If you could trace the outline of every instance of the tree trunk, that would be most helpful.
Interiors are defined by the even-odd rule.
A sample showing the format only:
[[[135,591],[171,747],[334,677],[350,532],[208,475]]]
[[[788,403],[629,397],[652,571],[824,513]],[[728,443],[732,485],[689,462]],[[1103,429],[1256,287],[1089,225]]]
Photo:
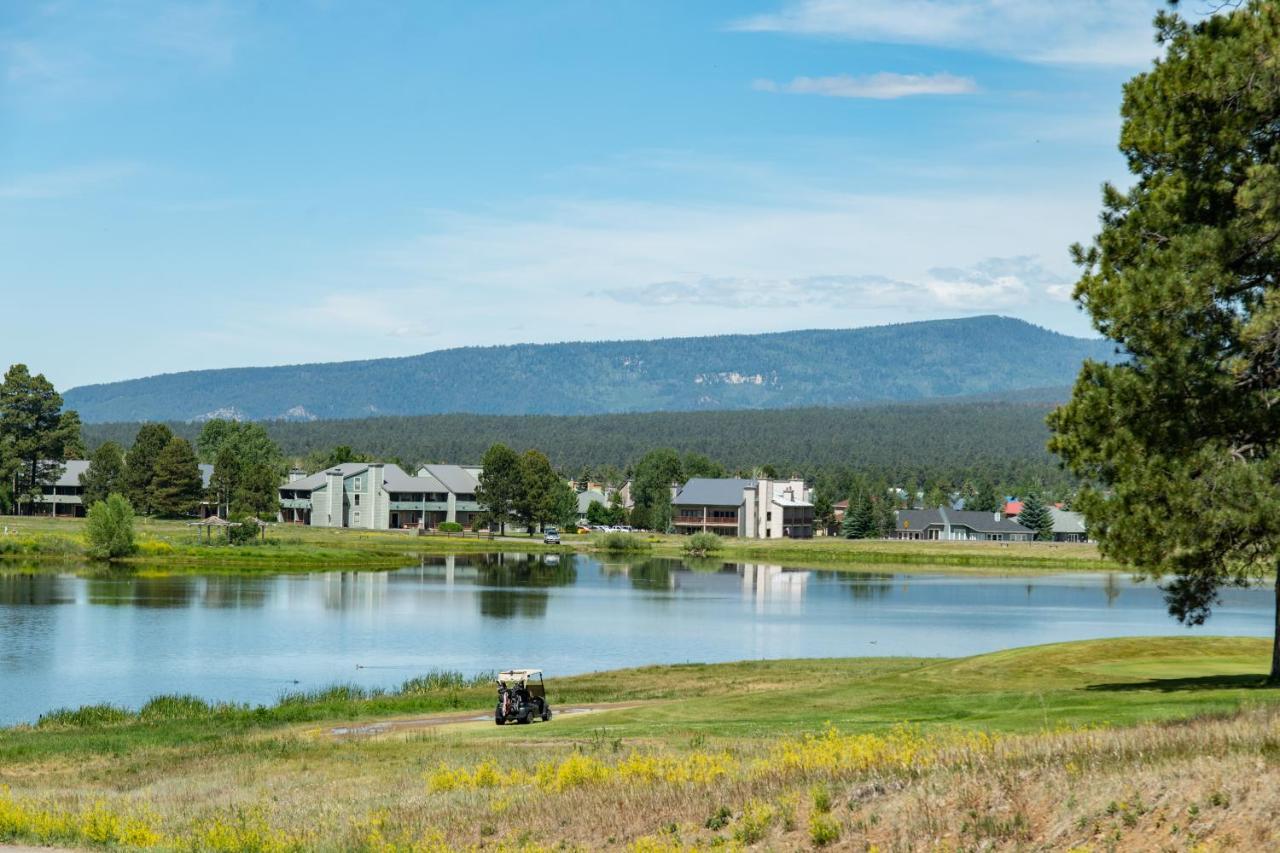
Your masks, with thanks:
[[[1276,568],[1275,591],[1275,603],[1273,631],[1273,654],[1271,668],[1267,683],[1274,685],[1280,685],[1280,564]]]

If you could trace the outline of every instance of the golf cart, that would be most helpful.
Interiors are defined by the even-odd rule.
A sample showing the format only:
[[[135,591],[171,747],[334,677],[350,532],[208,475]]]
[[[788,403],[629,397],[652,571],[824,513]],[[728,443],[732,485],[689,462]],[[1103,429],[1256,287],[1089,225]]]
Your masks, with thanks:
[[[553,714],[546,698],[546,693],[541,670],[533,669],[515,669],[499,673],[497,677],[498,700],[495,713],[495,724],[502,725],[513,720],[521,724],[530,724],[535,716],[548,722]]]

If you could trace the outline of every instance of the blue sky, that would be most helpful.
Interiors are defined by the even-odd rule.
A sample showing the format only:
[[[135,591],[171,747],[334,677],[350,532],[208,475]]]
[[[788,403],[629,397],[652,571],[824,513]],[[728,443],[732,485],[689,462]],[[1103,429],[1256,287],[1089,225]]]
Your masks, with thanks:
[[[188,369],[393,356],[464,345],[845,327],[987,313],[1019,316],[1066,333],[1087,334],[1088,322],[1070,302],[1069,244],[1095,233],[1100,183],[1126,178],[1116,144],[1122,83],[1155,56],[1149,21],[1160,3],[1141,0],[769,0],[713,2],[181,2],[52,0],[0,5],[0,366],[23,360],[62,387]]]

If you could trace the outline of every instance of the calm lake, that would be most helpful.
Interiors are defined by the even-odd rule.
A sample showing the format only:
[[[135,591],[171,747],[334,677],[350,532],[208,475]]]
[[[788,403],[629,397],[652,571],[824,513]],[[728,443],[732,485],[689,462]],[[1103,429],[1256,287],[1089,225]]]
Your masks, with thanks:
[[[1167,616],[1160,591],[1152,584],[1135,584],[1124,574],[1058,574],[1023,577],[896,573],[837,573],[728,562],[690,567],[671,559],[602,560],[590,557],[497,554],[434,558],[399,571],[255,576],[88,577],[0,570],[0,725],[28,721],[55,707],[107,702],[136,707],[154,694],[188,693],[211,699],[270,704],[283,692],[344,682],[390,687],[434,667],[471,673],[520,666],[543,667],[550,676],[654,663],[824,656],[960,656],[1015,646],[1109,636],[1201,633],[1268,636],[1272,622],[1271,589],[1229,590],[1206,628],[1186,629]]]

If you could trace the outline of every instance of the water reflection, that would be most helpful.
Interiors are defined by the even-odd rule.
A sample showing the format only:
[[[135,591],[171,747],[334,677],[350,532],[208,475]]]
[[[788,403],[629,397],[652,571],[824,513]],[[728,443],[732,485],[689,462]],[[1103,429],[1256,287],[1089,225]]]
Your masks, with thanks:
[[[0,724],[33,718],[50,707],[106,701],[137,705],[155,693],[191,693],[213,699],[269,702],[296,679],[306,689],[345,680],[371,686],[391,685],[434,666],[472,672],[533,664],[559,674],[653,663],[845,655],[966,655],[999,648],[1104,636],[1187,633],[1167,615],[1160,589],[1116,573],[1024,577],[808,571],[767,563],[507,553],[431,557],[400,571],[278,575],[140,576],[127,572],[99,572],[90,576],[0,569]],[[1206,631],[1266,636],[1272,624],[1269,589],[1229,590]],[[518,648],[496,624],[523,621]]]

